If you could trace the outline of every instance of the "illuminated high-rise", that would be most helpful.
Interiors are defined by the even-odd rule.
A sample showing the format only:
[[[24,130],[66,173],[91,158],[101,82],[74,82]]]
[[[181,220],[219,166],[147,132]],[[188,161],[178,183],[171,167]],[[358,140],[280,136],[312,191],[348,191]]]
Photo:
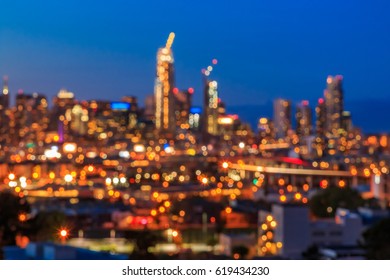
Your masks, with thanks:
[[[181,91],[177,89],[179,88],[174,88],[173,91],[175,99],[175,113],[176,127],[179,129],[188,129],[190,128],[189,123],[189,114],[192,103],[192,96],[194,92],[194,90],[195,89],[191,88]]]
[[[276,137],[278,139],[282,139],[286,137],[288,133],[289,129],[291,129],[291,102],[287,100],[279,98],[274,101],[274,117],[273,119]]]
[[[204,98],[204,128],[203,128],[205,133],[211,135],[217,135],[218,133],[218,85],[217,81],[213,80],[209,80],[205,79]]]
[[[174,84],[174,60],[172,51],[171,47],[174,39],[175,33],[170,33],[168,40],[165,47],[159,48],[157,55],[157,73],[154,92],[155,92],[155,102],[156,106],[155,117],[155,124],[157,131],[165,133],[174,134],[176,125],[175,123],[174,100],[173,92]]]
[[[327,81],[327,88],[324,93],[325,97],[326,112],[327,118],[326,132],[328,137],[335,137],[339,136],[342,131],[342,113],[344,109],[343,102],[343,94],[342,83],[343,77],[340,75],[334,76],[328,76]]]
[[[326,116],[327,118],[326,111],[326,107],[325,102],[323,98],[319,98],[317,106],[315,110],[316,114],[316,135],[322,138],[325,136],[326,128]]]
[[[2,91],[0,95],[0,142],[9,142],[10,138],[9,135],[10,121],[9,114],[10,116],[9,103],[9,94],[8,81],[8,77],[4,75],[3,80],[3,86]]]
[[[8,80],[8,76],[4,76],[3,79],[3,85],[2,92],[0,96],[0,110],[3,110],[8,109],[9,105],[9,95]]]
[[[298,136],[307,136],[311,135],[312,131],[312,116],[311,109],[309,106],[309,101],[305,100],[298,104],[298,105],[296,109],[296,121],[297,125],[296,132]]]

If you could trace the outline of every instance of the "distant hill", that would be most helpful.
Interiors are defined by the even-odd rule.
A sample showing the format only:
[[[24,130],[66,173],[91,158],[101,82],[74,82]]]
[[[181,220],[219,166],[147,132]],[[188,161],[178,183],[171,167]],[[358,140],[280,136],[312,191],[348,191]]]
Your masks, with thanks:
[[[351,112],[354,126],[362,128],[364,133],[373,133],[390,132],[390,99],[388,100],[362,100],[348,101],[345,107],[346,110]],[[257,122],[260,117],[272,117],[273,113],[273,108],[272,101],[261,105],[252,105],[228,106],[227,109],[228,113],[234,114],[238,114],[243,121],[250,123],[253,128],[257,128]],[[294,120],[295,108],[292,108],[293,118]],[[314,107],[313,110],[313,122],[315,119]],[[295,128],[295,119],[292,124]]]

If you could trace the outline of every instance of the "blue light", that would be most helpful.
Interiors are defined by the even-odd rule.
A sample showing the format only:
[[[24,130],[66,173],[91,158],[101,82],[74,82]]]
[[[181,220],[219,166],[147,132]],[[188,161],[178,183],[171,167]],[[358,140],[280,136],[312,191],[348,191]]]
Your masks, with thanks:
[[[200,107],[191,107],[190,109],[190,113],[193,114],[201,114],[202,112],[202,108]]]
[[[129,104],[131,103],[121,102],[111,102],[111,109],[114,110],[129,110],[131,105]]]

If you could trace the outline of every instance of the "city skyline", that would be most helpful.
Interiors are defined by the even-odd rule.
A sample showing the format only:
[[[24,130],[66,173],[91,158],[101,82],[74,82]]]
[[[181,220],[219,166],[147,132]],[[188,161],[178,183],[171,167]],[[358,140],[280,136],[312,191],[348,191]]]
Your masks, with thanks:
[[[123,95],[137,95],[142,104],[146,95],[153,94],[155,71],[155,50],[164,43],[169,32],[174,31],[177,36],[173,50],[175,54],[176,84],[178,88],[195,88],[194,104],[202,104],[202,90],[201,71],[213,57],[218,59],[218,69],[212,74],[219,83],[219,92],[226,103],[239,105],[256,104],[260,105],[279,97],[298,101],[307,98],[312,104],[321,95],[324,85],[324,76],[342,74],[345,78],[346,102],[368,98],[385,99],[390,89],[386,79],[386,66],[390,63],[390,58],[386,50],[390,43],[389,37],[384,33],[389,23],[383,12],[388,4],[380,0],[377,5],[367,5],[362,1],[354,2],[354,6],[339,2],[336,9],[332,9],[332,1],[314,6],[305,1],[292,4],[282,3],[256,3],[234,7],[230,1],[224,6],[218,1],[208,5],[202,2],[189,9],[183,5],[157,4],[148,10],[143,4],[130,4],[119,1],[117,6],[108,7],[94,3],[93,14],[84,14],[90,10],[89,2],[79,5],[75,14],[75,3],[58,4],[41,2],[37,3],[33,16],[29,11],[27,3],[6,3],[0,27],[0,74],[10,76],[10,90],[13,95],[20,87],[27,92],[39,91],[52,97],[64,86],[82,99],[102,99],[108,91],[118,99]],[[169,19],[160,24],[157,15],[159,11],[166,12]],[[333,12],[332,21],[325,21],[328,12]],[[242,99],[234,97],[238,91]],[[312,13],[307,13],[305,9],[313,9]],[[18,17],[31,20],[18,21]],[[289,12],[290,7],[295,13]]]

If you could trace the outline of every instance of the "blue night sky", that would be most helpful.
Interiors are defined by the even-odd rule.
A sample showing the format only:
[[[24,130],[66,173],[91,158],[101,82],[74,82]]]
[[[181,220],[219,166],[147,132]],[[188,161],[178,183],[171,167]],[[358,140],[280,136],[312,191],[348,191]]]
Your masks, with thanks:
[[[313,102],[322,96],[327,74],[342,74],[344,78],[345,102],[367,99],[385,100],[390,94],[389,70],[390,66],[390,0],[335,0],[321,1],[305,0],[289,1],[285,0],[197,1],[127,1],[123,0],[101,1],[86,0],[48,1],[27,1],[2,0],[0,8],[0,75],[9,75],[11,93],[23,88],[27,92],[39,91],[53,97],[62,86],[75,93],[78,99],[118,99],[124,95],[137,95],[142,105],[145,96],[152,93],[155,75],[155,62],[157,49],[165,44],[169,32],[174,31],[176,36],[173,46],[176,74],[176,86],[180,88],[195,87],[195,103],[201,104],[201,69],[207,66],[214,57],[219,61],[212,76],[219,81],[220,97],[229,105],[264,104],[277,97],[284,97],[296,101],[306,98]]]

